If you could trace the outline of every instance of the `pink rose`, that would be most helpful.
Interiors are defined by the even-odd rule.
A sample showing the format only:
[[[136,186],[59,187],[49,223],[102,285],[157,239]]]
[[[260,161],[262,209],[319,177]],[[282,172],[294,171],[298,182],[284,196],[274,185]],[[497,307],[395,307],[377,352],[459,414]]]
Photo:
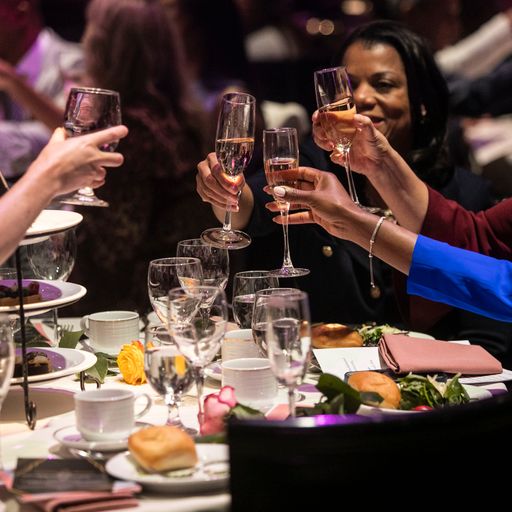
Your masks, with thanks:
[[[206,396],[204,402],[204,413],[203,418],[199,417],[200,429],[200,433],[203,435],[210,435],[219,433],[224,431],[225,423],[225,417],[237,403],[233,387],[229,386],[225,386],[217,393],[213,393]]]

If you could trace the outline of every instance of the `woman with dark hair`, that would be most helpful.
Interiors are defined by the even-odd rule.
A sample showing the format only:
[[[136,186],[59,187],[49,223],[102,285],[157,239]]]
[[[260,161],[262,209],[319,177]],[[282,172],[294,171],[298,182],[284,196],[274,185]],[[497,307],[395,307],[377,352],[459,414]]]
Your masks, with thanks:
[[[125,164],[120,171],[112,174],[101,196],[111,204],[109,208],[89,208],[79,231],[79,249],[74,279],[88,287],[88,294],[78,305],[81,311],[109,309],[136,309],[144,314],[149,308],[146,286],[147,266],[150,259],[174,254],[178,240],[194,237],[212,222],[211,213],[194,194],[194,156],[202,145],[202,116],[191,95],[180,46],[159,0],[92,0],[87,9],[87,24],[83,40],[88,75],[92,86],[117,90],[121,96],[123,122],[130,128],[130,136],[118,147],[125,157]]]
[[[367,115],[409,164],[416,174],[448,198],[455,199],[469,210],[481,210],[491,205],[488,187],[479,177],[449,164],[444,145],[444,140],[448,110],[448,95],[446,85],[424,41],[402,25],[387,21],[377,21],[361,26],[352,33],[344,44],[335,65],[346,65],[352,84],[357,111]],[[408,327],[428,331],[437,336],[451,339],[466,338],[483,344],[498,357],[507,351],[512,335],[510,326],[434,303],[407,301],[404,286],[393,287],[390,267],[374,259],[375,288],[370,286],[368,252],[352,243],[334,237],[318,226],[290,226],[290,243],[295,265],[311,269],[311,273],[297,281],[297,286],[310,293],[313,320],[358,323],[367,321],[398,323],[404,319]],[[237,217],[233,216],[234,227],[248,231],[253,237],[251,266],[276,268],[281,255],[271,253],[271,246],[281,247],[279,233],[271,223],[271,214],[265,207],[268,197],[263,190],[264,176],[243,186]],[[228,188],[217,168],[215,157],[209,154],[208,160],[199,164],[198,191],[203,199],[213,204],[216,215],[221,211],[219,197],[228,197],[236,203],[236,192]],[[330,161],[330,154],[310,141],[301,148],[301,164],[331,171],[346,185],[344,169]],[[364,176],[354,175],[361,203],[385,207],[379,195]],[[269,261],[261,261],[264,253]]]

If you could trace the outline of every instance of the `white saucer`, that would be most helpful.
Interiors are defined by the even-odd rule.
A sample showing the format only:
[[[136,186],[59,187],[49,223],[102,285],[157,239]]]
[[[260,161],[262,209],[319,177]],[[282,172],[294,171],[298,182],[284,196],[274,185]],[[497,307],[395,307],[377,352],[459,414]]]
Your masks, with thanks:
[[[107,452],[112,451],[121,451],[126,449],[127,447],[128,438],[102,441],[88,441],[83,438],[75,425],[70,425],[59,429],[54,432],[53,436],[59,443],[68,448],[74,449],[96,451],[103,451]],[[135,431],[150,424],[142,422],[137,422],[136,424]]]

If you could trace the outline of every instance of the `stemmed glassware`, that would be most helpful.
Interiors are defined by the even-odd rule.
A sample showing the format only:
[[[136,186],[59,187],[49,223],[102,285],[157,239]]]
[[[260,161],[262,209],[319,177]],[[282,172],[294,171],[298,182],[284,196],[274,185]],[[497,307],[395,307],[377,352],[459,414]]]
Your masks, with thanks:
[[[234,319],[238,326],[242,329],[250,329],[251,327],[255,297],[256,292],[263,289],[274,288],[279,288],[279,279],[269,273],[271,272],[264,270],[252,270],[250,271],[244,271],[236,273],[233,280],[233,295],[232,304]]]
[[[197,258],[201,261],[203,276],[202,284],[212,286],[218,286],[225,290],[229,275],[229,253],[227,249],[222,249],[206,244],[201,238],[196,239],[189,239],[178,242],[176,255],[179,257],[193,257]]]
[[[273,191],[274,186],[287,185],[293,187],[295,186],[295,180],[290,180],[289,171],[298,169],[299,153],[297,131],[295,128],[278,128],[274,129],[264,130],[263,135],[263,155],[265,172],[267,183]],[[272,271],[272,274],[281,277],[295,277],[309,274],[310,270],[303,268],[297,268],[293,266],[290,255],[288,229],[288,218],[290,206],[289,202],[278,197],[273,196],[278,206],[283,223],[284,253],[282,266],[279,270]]]
[[[193,288],[201,284],[203,278],[201,262],[198,258],[186,257],[171,257],[152,260],[149,265],[148,272],[148,293],[151,304],[155,312],[162,323],[167,327],[169,292],[173,288],[181,286]]]
[[[121,110],[119,93],[115,91],[95,88],[77,87],[70,90],[65,111],[64,127],[68,135],[72,137],[82,135],[121,124]],[[77,191],[73,196],[60,199],[62,203],[86,206],[99,206],[104,207],[109,206],[107,202],[98,198],[91,187],[85,186]],[[117,148],[117,141],[104,146],[101,150],[112,152]]]
[[[15,350],[12,335],[12,330],[9,318],[7,315],[0,315],[0,410],[1,410],[3,402],[8,392],[14,369],[15,359]],[[3,466],[1,454],[1,448],[0,450],[0,470],[2,470]]]
[[[202,396],[204,381],[204,368],[212,361],[219,350],[226,330],[228,319],[228,312],[226,296],[223,288],[212,286],[199,286],[192,289],[175,288],[169,292],[169,331],[180,351],[187,359],[195,370],[195,375],[200,421],[202,421],[204,411],[203,409]]]
[[[358,198],[350,166],[350,150],[356,130],[353,120],[356,113],[356,108],[348,75],[345,67],[335,67],[321,70],[314,72],[314,77],[317,106],[319,111],[318,119],[327,137],[342,154],[347,175],[349,194],[354,203],[363,208]]]
[[[298,291],[293,293],[283,294],[276,294],[269,296],[265,309],[266,313],[266,337],[268,356],[273,371],[279,383],[287,387],[290,413],[291,418],[296,416],[296,396],[295,391],[298,385],[301,384],[309,364],[311,353],[311,324],[308,297],[304,291]]]
[[[251,160],[254,147],[255,105],[255,98],[248,94],[235,92],[226,94],[222,97],[221,107],[218,119],[215,149],[216,155],[223,171],[235,184],[238,180],[237,176],[244,172]],[[203,231],[201,237],[205,243],[221,248],[230,249],[242,249],[251,243],[251,237],[242,231],[231,229],[231,206],[227,203],[224,222],[222,228],[213,228]]]
[[[66,281],[71,273],[74,266],[76,256],[77,246],[76,234],[74,229],[68,229],[68,230],[48,236],[44,241],[26,246],[27,258],[30,266],[35,276],[40,279]],[[58,323],[58,309],[53,307],[54,341],[58,342],[60,337],[60,329]]]
[[[150,385],[163,397],[168,409],[167,425],[175,426],[191,434],[197,434],[196,430],[185,427],[180,419],[180,408],[183,394],[191,388],[194,382],[194,376],[191,366],[178,349],[168,332],[167,326],[154,327],[145,344],[144,361],[145,374]]]

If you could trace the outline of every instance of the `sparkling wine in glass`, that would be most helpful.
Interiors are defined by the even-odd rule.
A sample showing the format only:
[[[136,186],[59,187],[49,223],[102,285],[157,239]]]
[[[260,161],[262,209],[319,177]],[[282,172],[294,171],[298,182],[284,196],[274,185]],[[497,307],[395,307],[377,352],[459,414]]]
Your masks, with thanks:
[[[255,105],[255,98],[248,94],[236,92],[225,94],[222,99],[217,128],[215,150],[217,158],[224,173],[236,183],[238,176],[244,172],[251,160],[254,147]],[[201,237],[206,244],[225,249],[240,249],[248,246],[251,242],[250,236],[241,231],[231,229],[231,206],[227,204],[224,222],[222,228],[213,228],[203,231]]]
[[[147,379],[152,388],[162,396],[168,408],[168,415],[167,424],[177,427],[192,435],[197,434],[196,430],[185,427],[180,419],[180,410],[182,399],[182,394],[190,390],[194,382],[194,377],[192,367],[178,349],[168,332],[167,327],[160,326],[152,329],[152,336],[146,341],[144,355],[144,366]]]
[[[290,417],[295,417],[296,411],[295,405],[296,401],[295,390],[302,382],[309,364],[311,353],[311,324],[308,297],[304,291],[298,291],[293,293],[269,295],[265,308],[266,316],[266,340],[269,360],[273,371],[279,383],[287,387],[290,413]]]
[[[193,288],[201,284],[203,278],[201,262],[198,258],[188,257],[171,257],[152,260],[149,265],[148,272],[148,293],[151,304],[155,312],[162,323],[167,327],[167,321],[169,305],[169,291],[174,288],[181,286],[187,288]]]
[[[11,379],[14,371],[15,357],[15,351],[12,333],[12,328],[8,315],[0,315],[0,410],[9,389]],[[0,446],[0,470],[2,470],[3,466]]]
[[[297,132],[296,128],[288,128],[283,128],[271,129],[263,131],[263,152],[266,180],[271,189],[277,186],[285,185],[295,187],[295,181],[290,178],[290,171],[296,171],[298,167],[299,154]],[[278,197],[273,196],[278,206],[282,220],[284,247],[283,263],[280,269],[272,271],[272,274],[278,277],[295,277],[309,274],[310,270],[303,268],[297,268],[293,266],[290,254],[288,230],[288,219],[290,204],[289,202]]]
[[[64,127],[68,135],[72,137],[90,133],[121,124],[121,110],[119,93],[115,91],[95,88],[78,87],[70,89],[65,112]],[[86,206],[99,206],[104,207],[109,206],[107,202],[98,198],[91,187],[85,185],[72,196],[59,200],[63,203]],[[106,145],[100,148],[104,151],[113,152],[117,146],[117,141]]]
[[[26,245],[27,257],[30,266],[35,276],[40,279],[66,281],[71,273],[76,259],[77,243],[75,229],[68,229],[68,230],[48,236],[45,240],[34,244]],[[54,341],[58,342],[61,334],[58,322],[58,309],[54,307],[53,312],[54,334]]]
[[[316,71],[314,75],[315,88],[318,111],[318,119],[328,139],[343,156],[346,171],[350,198],[360,207],[373,211],[373,209],[364,207],[359,202],[350,166],[350,150],[356,130],[353,120],[356,113],[356,109],[349,78],[345,67],[340,66]]]
[[[211,363],[218,352],[225,334],[228,320],[228,312],[226,296],[223,288],[212,286],[200,286],[187,290],[181,288],[175,288],[169,292],[169,311],[168,315],[169,331],[180,351],[187,359],[194,368],[200,421],[202,421],[204,411],[203,409],[202,394],[204,382],[204,367]],[[204,311],[208,311],[205,318]]]
[[[278,278],[272,275],[266,270],[252,270],[239,272],[235,274],[233,282],[233,295],[232,304],[234,319],[238,326],[242,329],[250,329],[251,327],[253,310],[256,292],[263,289],[280,287]]]

